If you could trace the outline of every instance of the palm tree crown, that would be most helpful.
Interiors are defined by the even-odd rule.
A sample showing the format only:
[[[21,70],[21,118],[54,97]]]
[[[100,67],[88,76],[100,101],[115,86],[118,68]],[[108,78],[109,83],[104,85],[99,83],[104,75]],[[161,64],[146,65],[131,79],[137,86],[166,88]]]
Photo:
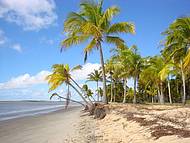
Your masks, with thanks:
[[[78,44],[85,41],[90,41],[88,45],[84,48],[85,58],[85,62],[87,58],[87,54],[93,50],[94,48],[99,50],[100,54],[100,60],[102,68],[103,80],[103,94],[104,92],[103,98],[103,102],[107,103],[106,90],[106,78],[104,64],[103,52],[102,47],[102,43],[106,42],[115,44],[118,47],[122,47],[123,44],[124,46],[124,40],[119,37],[118,34],[121,33],[134,33],[134,26],[132,23],[124,22],[114,23],[114,24],[111,22],[114,16],[118,14],[120,10],[119,9],[118,7],[114,6],[110,7],[105,10],[103,10],[102,5],[103,5],[103,1],[98,1],[100,2],[96,3],[93,1],[85,1],[80,4],[80,10],[78,13],[74,12],[71,12],[68,16],[64,23],[64,31],[68,34],[67,38],[63,40],[62,45],[63,48],[66,48],[72,46],[70,45]]]

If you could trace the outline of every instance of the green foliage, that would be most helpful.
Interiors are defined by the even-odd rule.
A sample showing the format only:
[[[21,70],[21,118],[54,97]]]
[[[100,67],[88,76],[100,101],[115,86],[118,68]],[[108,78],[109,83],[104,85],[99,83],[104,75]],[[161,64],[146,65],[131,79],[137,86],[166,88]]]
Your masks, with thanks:
[[[134,33],[135,31],[134,25],[131,23],[125,22],[121,22],[112,24],[111,22],[114,16],[118,14],[120,11],[118,7],[114,6],[107,8],[104,12],[102,7],[103,1],[99,3],[96,3],[90,0],[89,1],[85,1],[80,4],[80,12],[76,13],[77,12],[71,12],[68,16],[64,23],[64,30],[68,35],[68,37],[62,41],[62,48],[64,48],[69,47],[75,44],[78,44],[84,41],[90,40],[90,43],[84,49],[85,54],[90,51],[100,43],[103,41],[103,40],[105,36],[106,41],[110,43],[117,44],[115,45],[120,46],[124,44],[124,40],[114,35],[116,34],[123,33]]]
[[[91,97],[93,94],[92,90],[90,89],[89,89],[87,84],[84,84],[82,87],[82,88],[87,96]]]
[[[95,70],[93,71],[95,72],[93,72],[89,74],[88,73],[87,81],[94,81],[99,82],[97,81],[102,81],[102,75],[101,71]]]
[[[50,85],[49,92],[53,90],[54,90],[60,86],[64,83],[69,84],[70,82],[70,76],[71,76],[69,72],[70,70],[68,65],[66,64],[67,65],[61,64],[54,64],[52,67],[52,74],[48,75],[46,78],[47,81],[48,79],[48,84]]]

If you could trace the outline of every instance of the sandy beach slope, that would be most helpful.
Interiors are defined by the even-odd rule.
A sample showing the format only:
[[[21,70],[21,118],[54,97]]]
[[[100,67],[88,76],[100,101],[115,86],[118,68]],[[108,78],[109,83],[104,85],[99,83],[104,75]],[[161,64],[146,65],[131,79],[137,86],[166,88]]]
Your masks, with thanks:
[[[0,122],[0,142],[3,143],[57,143],[72,142],[72,137],[75,136],[78,131],[76,130],[77,126],[79,123],[80,115],[80,111],[83,109],[80,107],[74,107],[64,111],[62,110],[47,114],[43,115],[36,116],[30,117],[26,117],[15,119]]]
[[[104,142],[111,143],[190,143],[190,107],[177,106],[157,105],[148,105],[118,104],[112,104],[108,106],[111,109],[109,114],[102,120],[96,120],[95,138],[97,143],[106,143]]]

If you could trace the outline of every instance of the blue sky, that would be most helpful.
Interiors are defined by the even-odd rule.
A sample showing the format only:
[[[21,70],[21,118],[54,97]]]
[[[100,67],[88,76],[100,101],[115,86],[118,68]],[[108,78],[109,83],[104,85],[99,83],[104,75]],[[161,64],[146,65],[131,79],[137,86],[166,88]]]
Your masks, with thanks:
[[[33,99],[48,100],[48,88],[47,84],[43,79],[48,74],[51,69],[51,65],[57,63],[67,63],[72,66],[80,64],[84,64],[83,59],[84,55],[82,50],[85,44],[74,46],[66,51],[60,53],[60,42],[65,36],[63,32],[63,22],[69,12],[79,10],[79,1],[73,0],[12,0],[0,0],[0,100],[10,100]],[[159,54],[159,42],[164,38],[161,34],[168,26],[172,22],[177,18],[183,16],[189,16],[190,12],[190,0],[159,0],[155,1],[151,0],[104,0],[104,9],[112,5],[116,5],[121,8],[121,12],[114,20],[114,22],[123,21],[130,21],[134,23],[136,27],[136,35],[122,35],[129,46],[133,44],[137,45],[141,54],[144,56],[149,56]],[[84,68],[80,73],[75,73],[76,78],[80,84],[82,84],[87,74],[92,70],[98,68],[99,58],[99,52],[94,51],[89,57],[87,63]],[[106,60],[111,55],[109,51],[113,47],[113,45],[104,45],[104,56]],[[95,88],[93,83],[90,83],[91,88]]]

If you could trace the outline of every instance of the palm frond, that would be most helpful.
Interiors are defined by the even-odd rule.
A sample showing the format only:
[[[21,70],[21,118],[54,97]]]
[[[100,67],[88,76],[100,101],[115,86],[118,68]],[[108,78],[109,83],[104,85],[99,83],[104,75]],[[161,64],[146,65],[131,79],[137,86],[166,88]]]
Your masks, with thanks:
[[[78,65],[74,67],[71,69],[71,71],[80,70],[82,69],[82,66],[80,65]]]
[[[117,15],[120,11],[121,10],[117,7],[115,6],[111,6],[113,7],[109,7],[108,10],[107,8],[103,15],[101,19],[100,18],[99,26],[103,25],[102,24],[106,25],[112,20],[113,16]]]
[[[187,70],[190,66],[190,48],[188,52],[188,53],[185,58],[184,61],[184,66]]]
[[[94,24],[90,22],[88,22],[84,23],[81,27],[81,32],[86,35],[86,34],[89,35],[94,35],[96,37],[101,37],[102,35],[102,33],[98,27],[97,28],[95,24],[94,26]]]
[[[111,25],[107,31],[108,34],[110,34],[117,33],[115,34],[122,33],[130,33],[134,34],[135,32],[135,28],[134,24],[127,22],[121,22],[119,23],[118,23]]]
[[[84,35],[74,35],[72,36],[71,36],[67,38],[63,41],[62,40],[61,46],[61,50],[64,49],[65,49],[73,45],[75,45],[83,42],[88,39],[88,36]]]
[[[96,45],[96,40],[94,39],[92,39],[90,43],[84,48],[84,52],[91,52],[92,50]]]
[[[88,52],[85,52],[84,61],[84,63],[86,63],[88,56]]]
[[[125,43],[124,40],[119,37],[115,36],[106,36],[106,41],[109,43],[115,44],[117,47],[117,48],[121,48],[121,49],[125,47]]]
[[[69,32],[69,33],[77,30],[78,29],[80,29],[81,25],[85,22],[86,22],[85,16],[84,18],[82,15],[81,15],[75,12],[71,12],[71,14],[70,12],[67,18],[64,23],[64,30],[65,32]]]

